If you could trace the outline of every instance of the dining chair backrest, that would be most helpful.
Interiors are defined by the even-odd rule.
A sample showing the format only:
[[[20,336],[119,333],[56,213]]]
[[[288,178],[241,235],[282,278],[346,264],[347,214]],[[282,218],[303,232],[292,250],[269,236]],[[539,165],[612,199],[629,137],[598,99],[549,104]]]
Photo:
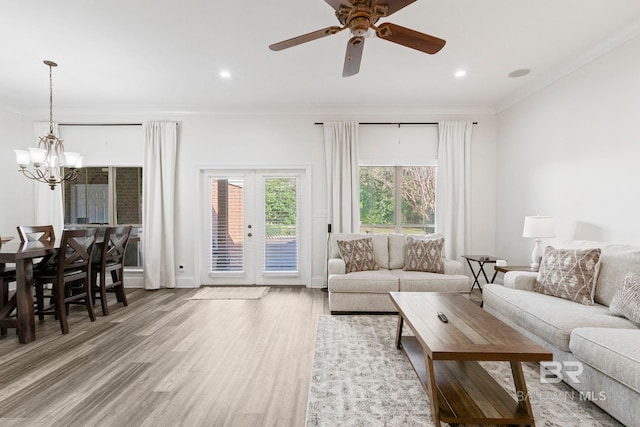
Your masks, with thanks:
[[[104,236],[104,240],[100,262],[104,265],[107,264],[120,264],[124,262],[124,256],[128,242],[132,227],[130,226],[115,226],[113,227],[107,227]]]
[[[88,228],[86,229],[64,230],[62,235],[60,248],[56,257],[57,273],[59,277],[63,277],[65,273],[71,270],[78,270],[87,274],[89,271],[89,266],[91,262],[91,258],[95,242],[96,228]]]
[[[30,241],[53,242],[55,241],[55,234],[54,229],[52,225],[44,225],[40,226],[18,226],[17,230],[22,243]]]

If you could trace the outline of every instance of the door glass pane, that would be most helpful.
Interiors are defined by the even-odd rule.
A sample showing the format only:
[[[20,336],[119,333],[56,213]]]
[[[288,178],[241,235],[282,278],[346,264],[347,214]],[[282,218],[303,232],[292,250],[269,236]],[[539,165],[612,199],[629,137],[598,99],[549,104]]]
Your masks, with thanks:
[[[410,234],[420,234],[431,233],[434,227],[435,209],[435,191],[436,167],[420,166],[413,166],[411,167],[402,167],[402,181],[400,190],[401,208],[401,224],[403,233]]]
[[[211,179],[211,252],[209,272],[242,272],[244,268],[244,235],[243,231],[244,225],[244,181],[240,179]]]
[[[264,182],[265,206],[265,219],[264,263],[263,270],[267,272],[298,271],[298,199],[297,182],[296,178],[265,178]]]

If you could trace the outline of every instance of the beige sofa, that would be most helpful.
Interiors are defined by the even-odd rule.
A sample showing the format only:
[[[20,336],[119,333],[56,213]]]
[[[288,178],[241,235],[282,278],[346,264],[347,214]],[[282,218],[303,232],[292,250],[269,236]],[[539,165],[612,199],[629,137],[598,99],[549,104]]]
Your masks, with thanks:
[[[329,309],[333,313],[362,312],[397,312],[389,296],[389,292],[403,291],[412,292],[469,292],[471,288],[471,279],[463,273],[463,263],[453,260],[444,259],[444,274],[416,271],[404,271],[406,244],[406,236],[399,234],[350,234],[335,233],[330,236],[329,246],[328,275]],[[345,261],[341,258],[337,243],[338,240],[350,240],[371,237],[373,241],[375,259],[381,269],[377,270],[345,273],[346,269]],[[442,235],[430,235],[429,238],[438,238]]]
[[[488,284],[483,287],[484,309],[511,325],[553,352],[555,361],[566,368],[562,376],[564,381],[578,391],[576,398],[586,397],[623,423],[629,426],[640,426],[640,327],[625,318],[610,315],[608,306],[621,286],[626,275],[631,272],[640,273],[640,247],[607,244],[599,242],[569,241],[553,247],[582,249],[601,247],[600,266],[594,294],[595,305],[585,305],[533,291],[537,275],[533,273],[509,272],[504,276],[504,285]],[[579,382],[572,381],[571,374],[580,370],[584,370],[577,378]]]

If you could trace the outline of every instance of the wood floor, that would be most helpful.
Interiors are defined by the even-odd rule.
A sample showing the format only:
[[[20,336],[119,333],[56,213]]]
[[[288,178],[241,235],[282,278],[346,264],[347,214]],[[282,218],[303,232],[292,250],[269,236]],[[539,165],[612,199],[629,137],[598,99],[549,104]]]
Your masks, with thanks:
[[[273,287],[261,300],[186,300],[198,290],[128,290],[129,307],[110,306],[110,315],[90,322],[81,306],[73,308],[70,318],[70,334],[62,336],[58,322],[51,318],[37,323],[36,342],[20,345],[13,330],[9,330],[9,336],[0,340],[0,425],[4,427],[21,426],[303,426],[314,350],[318,315],[328,313],[327,294],[315,289]]]

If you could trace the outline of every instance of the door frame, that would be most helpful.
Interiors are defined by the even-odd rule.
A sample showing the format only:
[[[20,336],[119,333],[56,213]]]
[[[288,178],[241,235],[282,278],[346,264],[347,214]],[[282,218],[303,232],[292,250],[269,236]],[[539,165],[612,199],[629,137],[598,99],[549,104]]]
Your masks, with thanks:
[[[195,256],[194,275],[194,287],[200,287],[203,269],[207,269],[202,264],[204,252],[200,230],[204,222],[201,196],[203,191],[202,182],[203,175],[212,173],[217,174],[237,174],[241,172],[251,172],[255,173],[283,171],[287,173],[298,172],[304,172],[304,177],[302,203],[305,214],[300,228],[306,239],[301,243],[299,263],[303,267],[299,269],[299,276],[303,284],[308,288],[312,287],[311,279],[312,275],[312,259],[311,248],[313,247],[312,234],[311,189],[311,165],[282,165],[278,166],[266,165],[240,165],[212,164],[210,165],[198,165],[196,177],[196,196],[194,236],[194,252]]]

